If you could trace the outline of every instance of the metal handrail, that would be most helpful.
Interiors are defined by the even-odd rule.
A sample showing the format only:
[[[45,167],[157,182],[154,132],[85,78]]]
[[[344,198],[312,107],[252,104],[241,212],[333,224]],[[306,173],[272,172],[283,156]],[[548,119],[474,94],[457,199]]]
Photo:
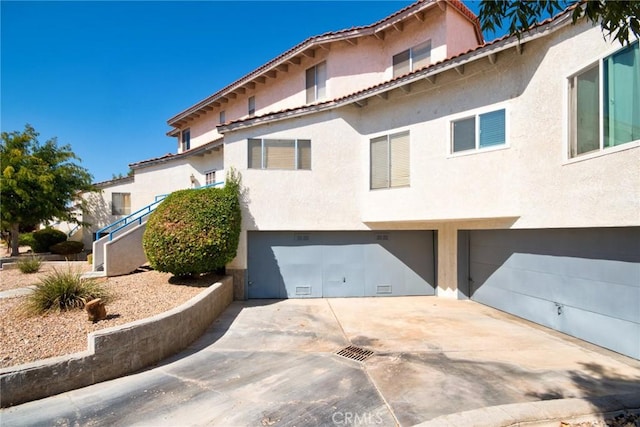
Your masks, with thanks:
[[[109,241],[111,241],[115,233],[123,229],[136,222],[141,225],[143,219],[157,208],[160,202],[164,200],[169,194],[156,195],[154,202],[123,218],[109,225],[102,228],[95,232],[96,241],[100,239],[102,234],[109,234]],[[200,189],[209,188],[224,184],[224,182],[216,182],[208,185],[195,188],[196,190]]]
[[[150,204],[127,216],[116,221],[109,225],[102,228],[95,232],[96,240],[100,239],[102,233],[103,234],[110,233],[110,240],[114,232],[119,230],[139,219],[151,213],[164,198],[157,200]]]
[[[71,237],[80,227],[79,223],[78,225],[77,223],[74,228],[70,231],[67,234],[68,237]]]

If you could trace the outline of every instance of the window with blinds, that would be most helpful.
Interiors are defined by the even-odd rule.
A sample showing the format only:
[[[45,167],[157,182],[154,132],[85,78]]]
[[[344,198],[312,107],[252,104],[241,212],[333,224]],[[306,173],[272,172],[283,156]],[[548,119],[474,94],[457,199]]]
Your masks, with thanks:
[[[429,40],[397,54],[393,56],[392,60],[393,64],[393,77],[395,78],[424,67],[430,64],[431,41]]]
[[[130,193],[112,193],[112,215],[127,215],[131,214],[131,197]]]
[[[501,109],[457,120],[451,122],[451,152],[454,153],[466,151],[482,149],[506,144],[506,118],[505,109]]]
[[[248,144],[248,167],[251,169],[277,169],[286,170],[311,169],[311,140],[296,139],[292,140],[286,139],[249,139]]]
[[[375,189],[410,186],[410,142],[409,131],[370,139],[370,188]]]

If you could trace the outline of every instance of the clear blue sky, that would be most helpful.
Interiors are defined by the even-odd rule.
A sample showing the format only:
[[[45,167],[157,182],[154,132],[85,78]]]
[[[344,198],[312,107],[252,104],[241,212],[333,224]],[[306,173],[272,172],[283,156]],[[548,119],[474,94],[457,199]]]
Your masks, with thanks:
[[[128,164],[176,151],[176,139],[165,135],[169,129],[166,120],[311,36],[375,22],[414,2],[408,1],[284,1],[231,2],[211,1],[111,2],[3,1],[1,5],[1,71],[0,116],[2,131],[22,130],[28,122],[39,132],[41,142],[57,135],[59,144],[70,144],[96,182],[112,179],[113,174],[127,174]],[[476,13],[477,2],[465,1]]]

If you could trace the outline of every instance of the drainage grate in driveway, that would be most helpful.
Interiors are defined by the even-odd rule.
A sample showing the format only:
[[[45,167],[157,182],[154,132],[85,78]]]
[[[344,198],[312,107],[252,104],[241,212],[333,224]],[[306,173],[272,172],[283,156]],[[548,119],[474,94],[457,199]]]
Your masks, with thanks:
[[[336,354],[346,358],[358,361],[363,361],[373,355],[373,351],[363,349],[359,347],[353,346],[349,346],[337,352]]]

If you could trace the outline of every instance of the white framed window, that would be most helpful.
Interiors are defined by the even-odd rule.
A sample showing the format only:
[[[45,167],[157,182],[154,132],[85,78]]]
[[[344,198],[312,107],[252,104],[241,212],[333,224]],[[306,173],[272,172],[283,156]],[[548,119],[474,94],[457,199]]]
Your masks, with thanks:
[[[189,129],[182,130],[180,136],[181,145],[181,149],[182,151],[186,151],[190,149],[190,129],[188,128]]]
[[[111,203],[112,211],[112,215],[127,215],[131,214],[131,198],[130,193],[121,193],[115,192],[111,194],[112,198],[112,205]]]
[[[636,41],[611,54],[602,58],[568,78],[569,106],[569,133],[568,156],[572,158],[588,154],[599,153],[627,144],[640,141],[640,43]]]
[[[397,54],[393,56],[392,60],[393,64],[393,77],[395,78],[424,67],[430,64],[431,44],[431,39]]]
[[[248,114],[251,118],[252,117],[255,115],[255,108],[256,110],[255,103],[255,96],[252,96],[248,98]]]
[[[311,170],[311,141],[307,139],[248,139],[249,154],[248,159],[248,167],[251,169],[278,169],[301,170]]]
[[[226,121],[226,114],[224,110],[219,112],[219,122],[220,124],[224,124]]]
[[[306,102],[309,103],[326,98],[326,83],[327,75],[326,62],[322,62],[306,70]]]
[[[408,131],[377,137],[370,140],[370,189],[377,189],[401,187],[405,187],[410,185],[410,133]]]
[[[461,152],[474,151],[505,146],[507,142],[506,117],[506,109],[499,109],[470,115],[450,121],[450,133],[451,137],[450,146],[450,152],[453,154]]]
[[[215,183],[216,181],[216,171],[214,170],[209,171],[205,172],[205,185],[210,185]]]

